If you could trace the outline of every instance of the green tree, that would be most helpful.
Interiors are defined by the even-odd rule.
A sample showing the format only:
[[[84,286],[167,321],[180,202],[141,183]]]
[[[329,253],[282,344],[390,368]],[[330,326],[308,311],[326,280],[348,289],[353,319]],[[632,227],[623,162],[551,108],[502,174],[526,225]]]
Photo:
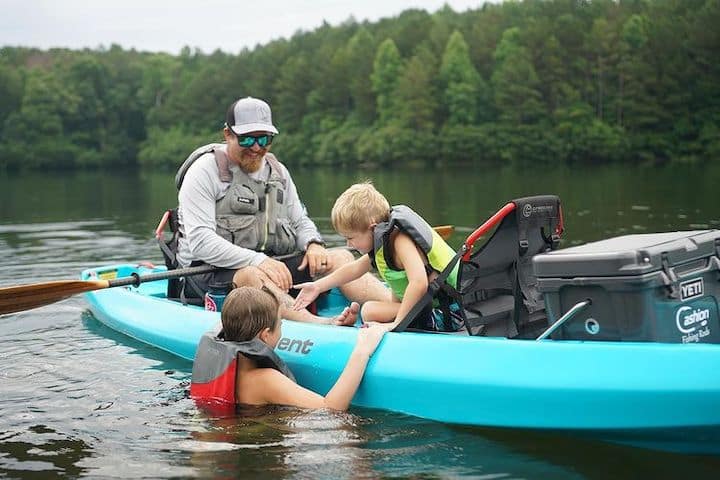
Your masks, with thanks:
[[[615,26],[610,24],[605,18],[599,18],[594,21],[592,30],[589,39],[592,46],[594,57],[593,68],[596,86],[596,95],[595,108],[596,114],[600,120],[605,119],[608,113],[612,116],[612,112],[606,112],[607,108],[609,94],[608,90],[610,85],[615,84],[610,77],[617,68],[618,56],[618,38]]]
[[[540,80],[539,89],[548,111],[553,112],[562,105],[566,105],[569,100],[569,96],[573,98],[577,97],[577,91],[569,80],[563,60],[563,49],[555,36],[551,34],[546,37],[543,43],[542,54],[538,61],[537,70],[538,77]]]
[[[371,33],[365,28],[361,27],[348,43],[347,47],[349,76],[349,86],[353,111],[363,125],[371,125],[375,119],[376,111],[376,100],[371,80],[373,69],[373,57],[367,53],[375,50],[375,42]]]
[[[439,73],[441,84],[444,89],[443,97],[447,114],[447,123],[455,125],[473,124],[477,121],[479,111],[488,112],[486,97],[481,98],[480,94],[486,94],[487,86],[471,62],[467,45],[461,33],[455,30],[450,37],[443,55]],[[487,118],[487,113],[482,117]]]
[[[512,27],[504,32],[495,52],[495,58],[496,66],[491,81],[493,87],[495,107],[499,113],[500,120],[504,123],[513,125],[537,123],[543,116],[543,106],[539,89],[539,80],[527,49],[520,42],[520,29]]]
[[[136,94],[140,103],[148,109],[161,107],[165,102],[171,93],[181,66],[180,62],[177,58],[167,54],[160,53],[149,57],[143,62],[141,77],[141,85]]]
[[[372,87],[377,99],[377,109],[380,124],[386,124],[395,117],[395,96],[399,77],[402,67],[402,59],[393,39],[388,38],[379,45],[373,64],[373,72],[371,76]]]
[[[620,78],[618,113],[619,123],[628,133],[634,155],[638,161],[651,161],[664,160],[670,157],[671,143],[667,137],[658,133],[663,130],[663,125],[669,123],[660,101],[654,92],[658,91],[658,75],[649,61],[647,52],[649,21],[645,16],[635,14],[629,17],[623,26],[620,44],[621,59],[619,64]]]
[[[425,134],[431,132],[435,126],[436,113],[438,109],[437,95],[433,83],[434,74],[432,62],[433,55],[428,50],[423,50],[408,61],[402,70],[397,82],[396,99],[397,121],[399,125],[413,130],[420,134]]]
[[[277,101],[273,106],[276,115],[281,118],[289,131],[297,131],[300,127],[303,118],[307,111],[307,97],[313,86],[311,63],[305,54],[301,53],[287,59],[285,63],[281,66],[275,88],[277,92]]]
[[[598,163],[622,160],[627,147],[624,133],[620,127],[609,125],[598,118],[590,105],[577,99],[576,102],[557,109],[555,113],[555,119],[557,123],[554,130],[562,157],[572,163]]]
[[[22,101],[24,85],[22,77],[19,71],[10,65],[3,62],[0,65],[0,99],[3,99],[0,102],[0,140],[2,137],[2,126],[9,115],[19,109]]]
[[[181,125],[175,125],[167,128],[152,127],[149,132],[147,140],[141,146],[138,156],[138,163],[144,167],[164,169],[173,171],[179,167],[188,155],[198,147],[209,143],[221,141],[220,132],[207,130],[195,131]]]
[[[54,168],[58,169],[72,167],[77,150],[64,134],[63,117],[76,115],[77,99],[62,84],[55,76],[44,72],[32,71],[28,76],[22,103],[20,110],[12,113],[6,119],[3,131],[5,145],[3,152],[8,167],[25,169],[40,168]]]

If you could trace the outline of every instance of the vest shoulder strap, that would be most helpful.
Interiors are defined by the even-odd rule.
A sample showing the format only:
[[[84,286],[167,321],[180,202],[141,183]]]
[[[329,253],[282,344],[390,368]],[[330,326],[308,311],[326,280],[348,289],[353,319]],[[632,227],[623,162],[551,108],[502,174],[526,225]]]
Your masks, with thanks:
[[[407,234],[420,249],[427,255],[432,247],[432,230],[420,216],[410,208],[404,205],[396,205],[391,207],[390,216],[387,222],[383,222],[376,225],[374,232],[374,239],[373,250],[370,255],[371,262],[376,269],[375,254],[382,248],[386,264],[393,270],[398,270],[392,258],[390,244],[390,238],[393,231],[396,228]]]
[[[288,179],[285,173],[286,169],[282,165],[272,153],[267,153],[265,156],[266,161],[267,161],[271,169],[271,173],[270,178],[272,178],[274,173],[277,175],[275,175],[282,184],[283,188],[287,188]]]
[[[229,167],[229,160],[226,153],[221,149],[217,148],[213,151],[215,158],[216,164],[218,169],[220,180],[225,183],[230,183],[232,180],[232,173]]]
[[[202,336],[197,349],[192,371],[191,388],[191,397],[198,399],[211,400],[217,400],[230,403],[235,403],[235,391],[237,364],[237,355],[241,354],[253,360],[259,368],[274,368],[295,382],[293,374],[287,366],[270,347],[258,339],[242,342],[224,341],[222,333],[207,332]]]
[[[178,191],[181,187],[185,176],[190,167],[191,167],[198,158],[207,153],[219,150],[223,143],[212,143],[200,147],[193,151],[186,159],[178,170],[175,177],[175,184]],[[217,152],[216,154],[216,162],[217,160]]]

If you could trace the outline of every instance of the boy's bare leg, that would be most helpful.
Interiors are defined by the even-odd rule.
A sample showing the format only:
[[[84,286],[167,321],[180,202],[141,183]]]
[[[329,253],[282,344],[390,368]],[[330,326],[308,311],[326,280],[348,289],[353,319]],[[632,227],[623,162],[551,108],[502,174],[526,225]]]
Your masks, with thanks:
[[[375,322],[388,323],[395,320],[401,304],[397,302],[370,301],[363,304],[361,309],[363,321],[366,322],[374,321]]]
[[[297,321],[311,323],[343,325],[352,325],[356,322],[357,315],[360,309],[358,304],[354,302],[343,310],[340,314],[334,317],[323,317],[315,315],[305,309],[299,310],[293,310],[292,307],[294,301],[292,297],[274,284],[264,272],[256,267],[247,267],[237,271],[232,279],[236,287],[243,286],[248,286],[258,288],[265,286],[273,293],[278,300],[280,306],[279,310],[281,318]]]
[[[341,291],[349,300],[358,302],[362,304],[369,301],[392,302],[393,298],[392,291],[373,275],[367,272],[360,278],[339,287]],[[355,259],[353,255],[349,250],[342,248],[333,248],[328,250],[328,254],[332,257],[332,263],[333,267],[328,273],[333,271],[343,265],[351,262]]]

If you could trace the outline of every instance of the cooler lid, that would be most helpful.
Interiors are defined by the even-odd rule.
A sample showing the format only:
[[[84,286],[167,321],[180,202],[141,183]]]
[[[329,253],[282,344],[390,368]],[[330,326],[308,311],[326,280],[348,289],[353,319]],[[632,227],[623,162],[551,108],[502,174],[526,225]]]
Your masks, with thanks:
[[[577,277],[616,276],[639,275],[662,269],[663,255],[667,258],[668,265],[673,266],[708,257],[716,254],[715,240],[720,238],[720,230],[697,230],[660,233],[626,235],[537,255],[533,259],[533,268],[537,277]]]

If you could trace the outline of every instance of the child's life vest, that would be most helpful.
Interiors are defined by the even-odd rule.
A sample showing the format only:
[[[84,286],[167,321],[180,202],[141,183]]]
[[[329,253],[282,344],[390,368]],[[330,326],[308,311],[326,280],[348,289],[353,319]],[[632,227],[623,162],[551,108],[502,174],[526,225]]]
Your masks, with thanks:
[[[380,276],[388,285],[398,299],[402,299],[409,282],[405,271],[396,266],[393,260],[392,250],[390,243],[392,233],[396,229],[408,235],[417,246],[425,253],[428,263],[425,267],[429,274],[430,271],[442,272],[449,262],[453,259],[455,252],[426,221],[410,208],[404,205],[397,205],[392,207],[388,221],[375,225],[373,250],[369,253],[370,261]],[[457,284],[458,263],[448,277],[447,283],[456,288]]]
[[[209,403],[224,403],[234,405],[236,401],[236,379],[238,356],[240,354],[254,361],[259,368],[274,368],[295,382],[294,376],[287,366],[268,345],[257,338],[243,342],[225,341],[222,332],[215,334],[211,332],[203,335],[198,346],[193,366],[190,390],[190,395],[193,399]]]

